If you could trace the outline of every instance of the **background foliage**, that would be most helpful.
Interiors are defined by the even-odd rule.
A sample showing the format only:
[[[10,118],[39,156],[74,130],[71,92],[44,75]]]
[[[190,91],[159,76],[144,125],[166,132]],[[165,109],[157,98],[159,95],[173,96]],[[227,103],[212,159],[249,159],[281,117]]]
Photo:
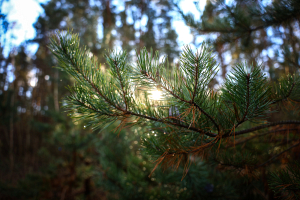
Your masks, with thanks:
[[[111,127],[95,132],[88,128],[89,120],[79,121],[68,116],[61,107],[64,103],[63,98],[69,93],[66,86],[74,84],[74,80],[65,73],[54,67],[58,65],[48,47],[51,34],[58,30],[70,29],[79,34],[81,46],[85,45],[103,66],[102,71],[108,70],[105,55],[108,50],[118,46],[129,53],[125,61],[136,61],[135,50],[159,50],[160,55],[166,55],[170,64],[165,70],[171,74],[180,67],[178,63],[179,53],[178,36],[172,25],[173,16],[184,20],[190,27],[194,36],[193,46],[199,48],[203,40],[212,46],[212,54],[216,56],[216,62],[220,64],[220,72],[210,81],[209,88],[214,91],[225,81],[225,77],[231,66],[241,63],[250,63],[254,66],[260,65],[268,77],[266,84],[279,91],[271,100],[277,100],[276,113],[272,112],[267,115],[269,122],[291,119],[299,121],[299,93],[291,90],[291,83],[296,78],[277,80],[287,73],[299,75],[299,14],[300,6],[298,0],[272,1],[233,1],[227,4],[222,1],[207,1],[200,19],[181,11],[179,1],[154,1],[146,0],[125,2],[123,10],[108,0],[87,1],[81,0],[51,0],[42,5],[44,12],[37,20],[34,25],[36,32],[35,38],[17,47],[10,46],[9,56],[5,56],[4,47],[10,43],[6,36],[8,30],[13,29],[13,24],[8,22],[5,14],[0,12],[1,27],[0,32],[0,114],[0,199],[193,199],[274,199],[276,194],[278,198],[299,198],[299,171],[294,161],[299,159],[299,145],[289,150],[299,139],[299,126],[295,125],[273,126],[262,132],[245,136],[235,141],[230,139],[226,143],[220,143],[219,148],[211,149],[205,160],[195,157],[184,179],[180,181],[185,170],[183,164],[176,172],[169,169],[163,172],[159,167],[149,178],[148,176],[155,166],[156,157],[151,157],[143,150],[141,136],[149,134],[149,141],[155,141],[154,133],[146,126],[124,128],[120,131],[118,122],[111,123]],[[38,49],[33,55],[26,47],[31,44],[38,44]],[[251,166],[263,162],[271,160],[257,170],[251,172]],[[148,18],[144,26],[136,26],[143,18]],[[253,126],[253,122],[248,122],[240,128],[249,128]],[[225,85],[231,88],[233,83],[230,78]],[[1,10],[4,1],[0,1]],[[225,91],[224,96],[231,97]],[[258,159],[257,155],[266,155]],[[194,7],[199,7],[196,1]],[[102,29],[102,35],[97,31]],[[267,86],[259,89],[264,90]]]

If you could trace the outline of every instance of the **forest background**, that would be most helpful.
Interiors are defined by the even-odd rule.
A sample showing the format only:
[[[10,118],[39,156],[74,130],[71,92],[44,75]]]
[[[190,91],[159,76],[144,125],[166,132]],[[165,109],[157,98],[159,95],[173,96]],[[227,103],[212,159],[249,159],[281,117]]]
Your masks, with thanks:
[[[7,11],[3,11],[3,5],[10,1],[0,0],[1,11],[0,86],[0,161],[0,199],[188,199],[192,198],[229,199],[246,199],[251,197],[258,199],[271,199],[275,196],[268,186],[268,181],[265,176],[262,182],[254,179],[250,181],[242,176],[234,180],[229,179],[231,173],[222,171],[217,164],[196,160],[186,177],[181,182],[182,168],[177,171],[157,169],[151,177],[147,177],[155,165],[152,158],[142,151],[140,136],[148,131],[146,127],[126,128],[119,132],[117,123],[100,131],[94,132],[86,127],[84,122],[70,118],[61,107],[64,103],[63,98],[68,94],[67,85],[71,85],[75,82],[65,73],[55,68],[57,62],[48,48],[50,36],[58,30],[71,30],[79,35],[81,44],[87,46],[100,63],[106,63],[104,57],[107,50],[117,48],[129,52],[131,62],[135,60],[135,51],[144,47],[160,52],[161,57],[166,56],[173,67],[178,66],[178,60],[183,43],[178,38],[178,27],[174,27],[174,21],[183,21],[187,26],[182,27],[192,34],[191,46],[198,49],[204,41],[210,45],[220,65],[220,72],[210,87],[217,90],[232,66],[240,62],[245,62],[262,66],[270,81],[275,81],[285,73],[299,73],[300,62],[299,57],[299,4],[295,1],[282,1],[282,5],[276,1],[256,1],[262,7],[274,7],[272,3],[288,10],[280,12],[289,13],[289,17],[279,12],[279,21],[265,20],[265,24],[261,25],[253,19],[247,18],[239,12],[247,7],[250,1],[207,1],[205,7],[198,2],[192,4],[201,16],[195,16],[182,11],[179,1],[149,0],[138,1],[80,0],[51,0],[41,4],[44,11],[34,24],[36,34],[34,38],[26,41],[18,46],[12,44],[12,31],[15,27],[15,23],[7,20]],[[285,155],[280,161],[280,169],[285,168],[288,159]],[[35,52],[31,51],[33,44],[38,48]],[[295,148],[293,153],[299,155],[299,149]],[[282,113],[282,118],[291,113]],[[299,113],[293,116],[299,119]],[[105,64],[101,69],[105,72]]]

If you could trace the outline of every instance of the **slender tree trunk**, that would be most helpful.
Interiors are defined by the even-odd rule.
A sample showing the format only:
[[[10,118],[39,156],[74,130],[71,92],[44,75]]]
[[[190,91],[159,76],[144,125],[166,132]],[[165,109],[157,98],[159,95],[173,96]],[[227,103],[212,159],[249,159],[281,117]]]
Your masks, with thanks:
[[[15,157],[19,158],[21,159],[17,159],[18,161],[24,163],[25,153],[25,144],[27,125],[27,121],[28,120],[24,119],[24,115],[22,113],[22,109],[20,114],[19,112],[19,117],[22,119],[18,122],[17,122],[15,126],[16,126],[15,131],[17,137],[18,135],[18,140],[16,144],[18,144],[18,146],[16,146],[17,150],[17,154],[16,152]]]
[[[141,11],[140,16],[139,22],[140,20],[139,34],[140,32],[139,39],[139,50],[140,50],[142,49],[144,45],[143,46],[143,41],[141,39],[143,33],[142,32],[142,27],[141,29],[142,23],[142,19],[144,11],[144,0],[142,0],[140,3],[140,7]]]
[[[26,130],[26,139],[25,152],[24,165],[25,169],[24,169],[26,172],[29,171],[29,161],[28,163],[30,156],[30,145],[31,139],[30,130],[30,126],[28,126]],[[30,109],[28,105],[27,107],[26,110],[27,108],[26,112],[29,112],[29,108]],[[27,117],[29,118],[30,116],[31,115],[27,113]]]
[[[290,41],[291,39],[290,43],[292,47],[293,51],[293,57],[291,58],[292,62],[295,67],[300,67],[299,64],[299,57],[298,53],[299,53],[296,47],[297,42],[297,38],[295,38],[294,29],[290,23],[289,28]],[[298,25],[300,25],[299,23]]]
[[[59,110],[59,104],[58,89],[59,73],[58,69],[57,71],[56,69],[54,75],[55,80],[54,85],[54,101],[55,111],[58,112]]]
[[[13,172],[14,162],[14,154],[13,156],[14,150],[14,133],[13,120],[14,114],[13,116],[14,99],[14,81],[11,85],[12,92],[10,106],[10,112],[11,110],[10,119],[9,133],[10,135],[9,152],[10,162],[10,170],[11,174]]]
[[[220,48],[218,51],[217,49],[219,56],[221,64],[222,74],[223,81],[224,79],[225,81],[227,71],[226,67],[228,66],[224,64],[223,53],[223,52]]]

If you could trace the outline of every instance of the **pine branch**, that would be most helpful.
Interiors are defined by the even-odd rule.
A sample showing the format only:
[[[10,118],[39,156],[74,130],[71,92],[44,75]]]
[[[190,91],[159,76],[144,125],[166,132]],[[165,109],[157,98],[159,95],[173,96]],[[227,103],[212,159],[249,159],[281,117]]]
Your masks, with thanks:
[[[90,80],[83,72],[78,66],[75,62],[70,56],[69,53],[64,45],[61,46],[61,47],[63,51],[65,57],[68,58],[68,59],[71,63],[74,68],[81,74],[85,81],[91,85],[92,87],[98,94],[99,95],[108,103],[113,107],[121,111],[124,111],[121,107],[117,106],[110,101],[109,98],[108,98],[102,93],[101,92],[98,88],[99,87],[96,87],[94,83],[90,81]]]
[[[86,108],[102,115],[104,115],[112,117],[122,116],[122,114],[112,114],[104,113],[100,111],[95,108],[94,109],[94,105],[93,107],[87,105],[83,102],[77,99],[76,100],[77,102],[81,104],[81,106],[85,107]]]
[[[177,4],[174,5],[188,25],[196,30],[200,33],[208,34],[210,33],[233,34],[238,35],[234,40],[239,39],[246,35],[249,35],[253,32],[257,31],[271,27],[275,27],[289,22],[291,23],[299,18],[300,15],[298,11],[300,7],[298,3],[294,3],[291,7],[289,1],[278,1],[269,6],[263,11],[259,9],[259,6],[254,4],[249,6],[249,10],[243,10],[243,13],[248,13],[248,17],[255,16],[248,28],[246,25],[245,25],[236,21],[237,17],[240,17],[238,13],[232,12],[230,7],[224,3],[220,4],[221,6],[226,7],[226,10],[222,8],[217,7],[214,9],[218,9],[219,16],[216,16],[214,23],[206,25],[206,21],[203,20],[195,23],[194,16],[190,14],[185,15]],[[226,13],[228,11],[235,24],[234,28],[230,28],[226,27],[220,29],[221,24],[217,23],[218,19],[225,18],[221,15]],[[255,7],[259,14],[251,12],[251,7]],[[241,29],[237,29],[236,27],[241,27]]]
[[[264,133],[259,134],[252,136],[249,137],[240,141],[235,142],[234,145],[238,145],[243,144],[255,138],[267,135],[273,133],[275,133],[285,131],[291,131],[300,130],[298,129],[281,129],[277,130],[274,130],[268,131]]]
[[[274,126],[281,125],[296,124],[300,124],[300,121],[292,120],[288,120],[286,121],[282,121],[274,122],[267,124],[262,125],[247,129],[235,132],[235,136],[244,134],[256,131],[262,129]],[[230,135],[226,135],[226,137],[232,136]]]
[[[194,146],[194,147],[190,149],[192,150],[185,151],[187,150],[182,150],[178,152],[172,151],[166,152],[165,156],[166,155],[173,156],[176,154],[176,155],[180,155],[184,154],[186,155],[194,153],[194,154],[198,152],[213,146],[213,145],[219,141],[219,138],[215,139],[214,139],[199,146]]]
[[[221,89],[222,93],[222,98],[224,103],[228,110],[228,114],[236,117],[230,121],[231,126],[225,129],[226,131],[223,137],[228,137],[232,132],[234,130],[245,121],[263,117],[268,111],[271,103],[270,98],[270,87],[269,87],[265,77],[262,74],[260,67],[254,66],[250,68],[250,73],[246,67],[242,65],[237,65],[233,70],[234,72],[226,77],[223,88]],[[230,108],[232,105],[233,109]]]
[[[282,101],[287,99],[291,94],[296,84],[294,81],[290,89],[286,95],[282,98],[274,101],[272,104],[275,104]]]
[[[299,141],[298,143],[297,143],[294,145],[285,150],[274,156],[270,158],[270,159],[263,163],[257,166],[257,167],[261,167],[267,164],[275,159],[284,153],[292,149],[293,148],[297,147],[300,143]]]
[[[206,131],[199,129],[195,127],[190,127],[186,125],[176,123],[167,121],[157,118],[141,114],[126,110],[116,105],[96,87],[94,83],[90,81],[90,80],[78,66],[69,54],[69,53],[64,45],[61,45],[64,55],[70,62],[79,74],[80,73],[84,80],[85,81],[90,85],[91,85],[94,90],[108,103],[115,108],[120,111],[122,111],[125,116],[129,114],[135,116],[140,117],[154,121],[164,123],[183,128],[195,131],[196,132],[204,134],[211,137],[215,137],[217,135],[216,134]],[[124,100],[126,100],[126,91],[125,93],[123,82],[122,82],[120,73],[119,73],[116,61],[114,59],[113,63],[117,72],[121,87],[123,94]],[[90,109],[92,108],[88,107],[86,107]],[[152,76],[153,80],[155,80]],[[104,115],[108,115],[107,113]],[[122,115],[118,115],[116,116],[120,116]]]
[[[112,53],[106,57],[108,74],[100,73],[95,67],[95,63],[91,62],[89,54],[80,50],[78,38],[68,34],[59,37],[60,42],[52,40],[52,48],[59,61],[61,68],[74,77],[77,82],[74,89],[70,88],[72,94],[68,98],[67,108],[75,113],[74,117],[81,119],[89,119],[93,128],[98,128],[103,124],[108,125],[112,121],[120,120],[120,128],[138,124],[147,123],[156,128],[160,128],[153,137],[145,142],[146,148],[153,155],[160,155],[155,169],[160,162],[165,166],[178,166],[181,161],[185,162],[186,170],[188,166],[188,154],[198,155],[206,149],[219,143],[219,149],[223,138],[233,137],[271,127],[279,125],[300,124],[300,121],[278,121],[235,132],[236,128],[247,120],[255,122],[267,116],[272,104],[269,84],[260,66],[251,66],[240,64],[233,68],[233,72],[227,77],[220,92],[216,93],[209,89],[208,85],[215,75],[217,70],[215,59],[205,47],[200,51],[194,54],[189,47],[185,48],[180,58],[180,68],[173,74],[164,69],[164,64],[160,64],[157,52],[155,57],[143,49],[138,56],[137,67],[127,66],[126,53]],[[154,107],[152,101],[148,99],[147,92],[144,92],[144,98],[134,98],[131,90],[134,86],[133,81],[139,86],[143,86],[141,90],[156,86],[164,91],[165,100],[160,102],[160,107]],[[287,98],[297,98],[298,84],[299,80],[289,77],[281,82],[278,94]],[[238,144],[246,142],[254,138],[274,132],[286,130],[285,129],[267,132],[247,138]],[[169,114],[172,106],[177,109],[176,113]],[[170,134],[160,134],[166,132]],[[202,137],[201,141],[197,140]],[[241,160],[240,164],[245,161]],[[213,132],[217,129],[217,133]]]
[[[171,125],[183,128],[194,131],[199,133],[204,134],[210,137],[215,137],[218,135],[216,134],[211,132],[205,131],[201,129],[195,128],[197,127],[192,127],[185,125],[173,122],[167,121],[166,121],[162,119],[157,118],[144,115],[136,113],[129,111],[127,111],[126,114],[129,114],[135,116],[140,117],[154,121],[159,122],[165,123]]]
[[[226,8],[229,12],[232,17],[233,19],[234,17],[234,20],[235,24],[242,28],[246,31],[248,32],[252,29],[249,29],[246,25],[242,23],[242,24],[237,21],[237,17],[236,17],[235,13],[232,12],[230,7],[226,5],[225,6]]]
[[[237,117],[238,122],[235,126],[234,124],[234,130],[241,124],[246,121],[245,120],[248,112],[248,111],[250,103],[249,100],[250,102],[250,74],[248,73],[246,77],[247,81],[247,90],[246,101],[246,105],[245,112],[242,119],[240,121],[238,114],[237,107],[236,109],[235,103],[233,103],[236,117]],[[232,131],[231,130],[229,131],[222,136],[223,137],[228,137],[231,133]],[[233,134],[236,135],[236,134],[237,133]]]

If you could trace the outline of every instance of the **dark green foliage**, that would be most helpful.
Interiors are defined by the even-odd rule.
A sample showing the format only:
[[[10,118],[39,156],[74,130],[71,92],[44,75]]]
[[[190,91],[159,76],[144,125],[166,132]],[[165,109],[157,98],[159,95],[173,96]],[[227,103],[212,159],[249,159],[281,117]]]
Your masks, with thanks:
[[[271,103],[270,98],[270,87],[268,84],[267,79],[262,72],[261,67],[257,66],[252,66],[248,68],[244,65],[239,65],[233,69],[232,75],[230,74],[227,76],[224,82],[224,88],[221,89],[222,93],[222,97],[221,98],[224,104],[228,105],[223,107],[230,107],[237,120],[236,124],[240,124],[248,120],[257,120],[266,115]],[[224,115],[222,118],[226,118]]]
[[[286,169],[286,170],[277,171],[270,174],[269,183],[270,187],[277,195],[282,197],[286,199],[292,199],[290,198],[296,199],[300,199],[300,164],[297,162],[294,163],[289,165]]]

